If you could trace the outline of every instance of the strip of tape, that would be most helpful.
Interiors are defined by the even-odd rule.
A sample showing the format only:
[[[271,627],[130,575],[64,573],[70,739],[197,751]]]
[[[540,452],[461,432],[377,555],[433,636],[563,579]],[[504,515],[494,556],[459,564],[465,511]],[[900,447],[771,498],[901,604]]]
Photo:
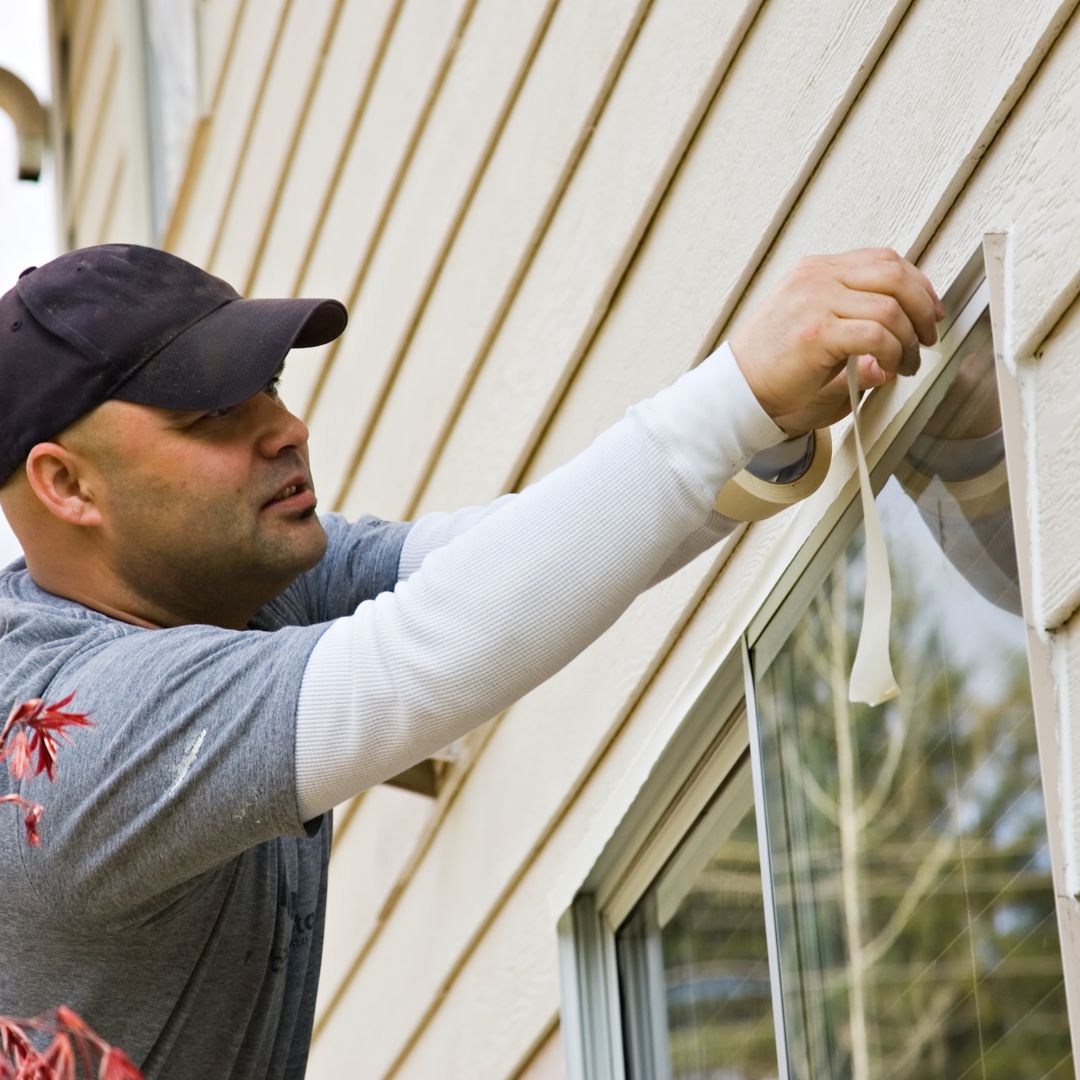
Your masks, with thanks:
[[[887,553],[871,485],[859,430],[858,415],[857,357],[850,357],[846,365],[864,521],[866,580],[862,626],[849,681],[849,701],[875,706],[898,696],[899,692],[892,669],[889,651],[889,635],[891,616],[891,583]]]

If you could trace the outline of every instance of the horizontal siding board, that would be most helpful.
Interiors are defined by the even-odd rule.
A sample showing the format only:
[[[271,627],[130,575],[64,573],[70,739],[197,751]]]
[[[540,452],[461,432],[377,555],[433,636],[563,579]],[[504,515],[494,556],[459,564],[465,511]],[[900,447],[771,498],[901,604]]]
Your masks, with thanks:
[[[98,110],[109,62],[109,56],[117,47],[117,12],[115,3],[104,3],[93,23],[77,22],[71,27],[76,36],[72,43],[72,51],[81,56],[78,68],[68,91],[68,120],[77,142],[91,131],[94,117]],[[86,9],[90,9],[92,4],[86,4]]]
[[[1074,303],[1056,329],[1041,347],[1038,363],[1021,367],[1020,378],[1026,386],[1030,410],[1027,433],[1033,468],[1030,512],[1033,535],[1037,538],[1034,581],[1037,592],[1036,616],[1041,629],[1055,629],[1070,619],[1080,606],[1080,489],[1080,414],[1076,384],[1080,351],[1080,302]]]
[[[153,243],[149,164],[149,122],[145,89],[147,84],[143,51],[145,42],[140,0],[114,0],[121,14],[118,20],[118,40],[122,58],[122,70],[119,77],[119,91],[125,172],[128,182],[123,212],[127,241],[148,244]]]
[[[872,76],[806,194],[792,212],[761,273],[742,299],[741,311],[756,306],[784,273],[804,254],[883,244],[919,254],[949,210],[1076,5],[1075,0],[1024,0],[988,19],[981,0],[922,0]]]
[[[621,343],[613,352],[610,342],[593,340],[611,299],[610,266],[595,263],[570,231],[551,228],[472,388],[419,503],[419,509],[481,502],[521,480],[521,470],[588,347],[587,368],[600,347],[617,364],[620,382],[606,400],[629,405],[633,386],[646,382],[653,390],[689,363],[718,310],[740,292],[747,267],[774,233],[785,206],[800,190],[835,127],[907,4],[877,0],[824,11],[788,0],[764,6],[686,156],[613,301]],[[778,69],[803,90],[795,99],[774,92]]]
[[[875,134],[879,126],[888,132],[891,116],[923,110],[923,86],[952,80],[952,53],[938,49],[940,71],[924,70],[914,79],[911,58],[935,49],[942,18],[924,3],[909,18],[833,143],[806,193],[791,214],[764,265],[751,254],[754,237],[739,236],[745,225],[764,221],[771,205],[791,206],[791,195],[772,194],[768,172],[786,168],[780,157],[786,139],[776,137],[777,159],[772,161],[739,131],[707,130],[705,147],[742,146],[745,152],[731,166],[717,160],[704,174],[717,177],[717,190],[727,190],[726,206],[740,209],[718,221],[704,197],[676,190],[664,212],[679,220],[657,233],[653,247],[644,258],[668,263],[672,277],[681,263],[679,306],[685,311],[713,305],[716,315],[710,328],[703,319],[699,352],[711,348],[721,330],[759,302],[801,255],[872,243],[889,243],[905,248],[925,231],[924,214],[940,217],[939,203],[972,173],[972,155],[986,152],[988,117],[1001,116],[1001,101],[992,100],[995,88],[1015,101],[1017,72],[1032,69],[1031,59],[1014,49],[1011,72],[980,61],[976,70],[994,72],[993,83],[968,96],[966,114],[957,106],[932,122],[952,130],[926,136],[937,151],[940,171],[924,167],[914,144],[904,149],[899,167],[889,137]],[[559,417],[531,465],[528,476],[540,475],[565,458],[579,430],[596,430],[615,419],[620,408],[676,375],[689,348],[672,343],[672,321],[664,317],[663,306],[674,307],[676,300],[657,279],[643,274],[630,277],[619,302],[643,314],[636,327],[599,343],[561,405]],[[1060,22],[1062,4],[1042,4],[1015,11],[1015,36],[1026,37],[1028,47],[1045,46],[1049,30]],[[924,263],[943,287],[976,248],[995,211],[968,234],[972,239],[951,245],[951,255]],[[992,59],[1000,48],[1001,24],[989,24],[973,9],[968,29],[954,27],[975,56],[984,47]],[[715,251],[718,272],[679,251],[678,236],[693,236],[695,218],[707,250]],[[884,146],[879,152],[847,134],[852,126]],[[756,246],[763,253],[777,234],[763,227]],[[863,179],[873,174],[874,199],[862,197]],[[739,287],[756,269],[758,276],[744,295]],[[649,363],[626,363],[625,356],[647,356]],[[739,78],[734,74],[724,91],[734,93]],[[727,260],[744,251],[745,266]],[[772,10],[771,4],[760,21],[765,25]]]
[[[1047,99],[1031,136],[1016,144],[1004,184],[1010,188],[1014,209],[1009,224],[1015,235],[1011,254],[1012,302],[1009,314],[1010,351],[1018,360],[1031,357],[1080,292],[1080,73],[1080,17],[1074,4],[1071,20],[1039,78]],[[1034,105],[1026,111],[1034,119]]]
[[[293,413],[299,416],[303,415],[306,396],[319,377],[319,373],[331,355],[333,343],[291,351],[287,359],[280,388],[280,396]],[[249,292],[253,296],[289,296],[291,291],[266,291],[255,287]],[[324,496],[322,510],[329,510],[328,501]],[[320,495],[324,495],[321,485],[315,484]]]
[[[111,220],[120,230],[112,236],[128,243],[137,233],[123,232],[123,228],[127,223],[125,214],[117,221],[117,179],[123,179],[124,150],[118,138],[110,138],[103,147],[103,152],[95,168],[95,183],[88,192],[85,208],[80,216],[77,235],[77,246],[83,246],[105,242],[102,238],[109,226]]]
[[[105,128],[116,113],[116,100],[122,63],[115,37],[103,30],[92,60],[85,97],[72,126],[71,178],[70,196],[67,202],[69,223],[77,228],[84,209],[88,189],[93,182],[102,140],[109,136]]]
[[[407,0],[394,23],[371,90],[330,196],[296,289],[299,295],[335,297],[352,306],[388,211],[420,135],[473,0]],[[338,470],[340,458],[348,456],[347,431],[314,428],[312,432],[312,456],[316,482],[325,489],[322,465],[326,461],[331,475]],[[330,371],[339,350],[351,342],[348,329],[327,353],[322,372]],[[304,413],[310,415],[315,403],[307,402]],[[317,393],[323,374],[311,392]]]
[[[540,307],[541,314],[572,312],[586,266],[600,278],[599,292],[611,292],[652,214],[757,5],[757,0],[740,5],[658,3],[650,9],[562,202],[542,250],[559,250],[563,265],[551,284],[551,299]],[[454,403],[462,397],[506,283],[517,271],[489,261],[468,242],[449,260],[354,482],[345,510],[352,513],[365,504],[393,517],[408,514],[447,424],[453,422]],[[583,41],[570,22],[553,26],[550,50],[545,48],[535,67],[535,79],[557,79],[565,61],[561,33],[570,41]],[[497,224],[492,214],[502,202],[490,203],[481,189],[475,222],[466,223],[477,236],[490,236]],[[543,190],[530,188],[529,198],[519,198],[515,211],[520,235],[526,236],[528,204],[542,205]],[[656,71],[666,71],[663,94],[656,93]],[[431,339],[441,322],[443,345],[437,349]],[[498,165],[513,168],[512,159],[503,158]],[[529,304],[532,293],[514,303]]]
[[[514,1076],[514,1080],[561,1080],[567,1075],[564,1057],[565,1052],[560,1029],[556,1017],[554,1029],[530,1058]]]
[[[286,46],[276,50],[266,84],[258,99],[254,126],[225,206],[221,223],[206,267],[241,290],[245,287],[297,134],[297,126],[303,119],[310,84],[318,77],[326,36],[339,7],[339,0],[305,0],[289,5],[281,35]]]
[[[562,4],[557,7],[496,148],[420,318],[393,391],[394,401],[361,466],[362,472],[343,505],[348,514],[367,504],[365,489],[371,463],[390,462],[396,477],[406,477],[436,454],[443,429],[452,420],[461,389],[485,353],[561,197],[648,4],[607,0],[598,4]],[[374,497],[394,517],[410,512],[420,480],[417,476],[410,485],[382,484]],[[394,428],[403,410],[413,412],[408,422],[409,437],[402,442]]]
[[[257,109],[257,103],[287,0],[261,0],[257,3],[245,4],[237,30],[238,40],[229,54],[229,61],[208,127],[196,174],[189,179],[190,189],[179,210],[180,219],[170,224],[169,247],[179,255],[200,266],[208,263],[221,217],[239,166],[242,152]]]
[[[385,43],[385,34],[400,5],[400,0],[347,0],[320,72],[318,84],[295,154],[289,164],[282,193],[270,221],[268,235],[248,288],[253,296],[292,296],[308,246],[314,242],[320,214],[332,189],[336,168],[347,150],[348,136],[357,124]],[[291,385],[290,400],[306,403],[314,377],[305,388],[299,380]]]
[[[204,104],[209,108],[215,100],[224,74],[232,40],[245,0],[201,0],[197,7],[199,23],[199,81]],[[261,0],[251,0],[257,4]]]
[[[98,242],[112,191],[112,187],[117,161],[122,155],[124,138],[123,119],[119,93],[114,90],[106,103],[106,111],[97,130],[92,167],[85,186],[79,194],[78,211],[74,219],[76,231],[77,243],[81,246]]]
[[[335,833],[329,876],[325,934],[326,943],[320,976],[316,1018],[320,1017],[351,969],[355,944],[366,939],[377,924],[387,896],[393,887],[434,810],[432,799],[396,788],[379,786],[364,794],[362,804],[343,831]]]
[[[116,160],[110,187],[110,195],[104,207],[96,240],[98,244],[124,242],[135,233],[129,226],[126,210],[136,196],[130,189],[134,182],[132,170],[128,166],[127,154],[120,154]]]
[[[83,95],[87,66],[95,46],[101,38],[109,36],[109,20],[101,18],[103,0],[82,0],[73,10],[66,13],[65,28],[69,36],[71,63],[69,69],[68,96],[69,122],[73,118],[75,105]]]
[[[338,490],[349,473],[355,449],[373,421],[389,382],[393,379],[405,341],[489,155],[551,7],[552,0],[522,0],[511,6],[499,0],[481,0],[472,12],[453,59],[365,273],[363,285],[350,312],[350,335],[332,364],[312,420],[315,431],[345,429],[354,442],[332,462],[320,459],[320,478],[328,495]]]
[[[437,1075],[442,1080],[472,1080],[477,1077],[503,1077],[512,1075],[516,1063],[559,1008],[558,961],[555,932],[546,902],[545,879],[558,871],[558,843],[542,855],[477,950],[424,1036],[393,1075],[400,1080],[420,1080]]]

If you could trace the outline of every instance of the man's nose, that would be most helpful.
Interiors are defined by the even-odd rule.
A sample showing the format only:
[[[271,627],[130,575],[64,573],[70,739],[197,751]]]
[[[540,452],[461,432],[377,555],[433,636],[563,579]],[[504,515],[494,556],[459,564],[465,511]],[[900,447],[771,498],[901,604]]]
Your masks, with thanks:
[[[305,423],[288,409],[285,405],[263,393],[258,403],[260,432],[258,439],[258,449],[264,456],[275,457],[284,450],[305,448],[309,437],[309,431]]]

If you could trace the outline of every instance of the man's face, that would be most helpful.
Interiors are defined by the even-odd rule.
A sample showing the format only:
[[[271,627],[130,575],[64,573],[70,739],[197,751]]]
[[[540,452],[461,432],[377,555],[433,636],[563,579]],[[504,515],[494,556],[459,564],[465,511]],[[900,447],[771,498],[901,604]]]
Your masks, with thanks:
[[[281,592],[300,573],[314,566],[326,551],[326,537],[315,511],[316,501],[309,470],[306,426],[278,400],[276,376],[261,393],[234,407],[213,412],[176,412],[114,400],[105,403],[85,420],[75,438],[90,441],[85,453],[92,463],[89,476],[104,520],[101,536],[104,557],[111,570],[127,587],[185,621],[229,624],[228,612],[239,609],[251,612]]]

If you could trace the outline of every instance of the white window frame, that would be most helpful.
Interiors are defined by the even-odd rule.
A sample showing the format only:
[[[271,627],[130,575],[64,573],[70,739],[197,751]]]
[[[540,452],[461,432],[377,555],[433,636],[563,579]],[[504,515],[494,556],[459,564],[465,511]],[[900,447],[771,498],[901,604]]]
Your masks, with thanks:
[[[839,557],[862,513],[849,427],[841,431],[832,470],[841,476],[814,495],[815,512],[803,517],[805,535],[735,639],[709,651],[674,703],[668,742],[657,750],[646,778],[633,792],[615,792],[606,818],[585,841],[565,880],[551,897],[559,939],[562,1036],[569,1080],[625,1080],[624,1046],[615,945],[616,931],[651,885],[670,856],[749,748],[757,815],[778,1062],[781,1079],[788,1076],[781,1005],[769,849],[762,809],[764,805],[755,702],[754,667],[763,668],[790,634],[807,599]],[[996,343],[1006,339],[1001,322],[1001,282],[993,280],[994,262],[978,249],[943,296],[947,314],[936,352],[926,353],[919,375],[895,385],[888,400],[870,400],[861,415],[860,428],[875,493],[896,469],[908,447],[900,433],[918,431],[940,402],[950,381],[945,376],[976,320],[989,308]],[[1057,719],[1048,649],[1031,627],[1031,542],[1025,506],[1025,457],[1018,384],[999,354],[996,366],[1014,518],[1024,617],[1029,628],[1028,652],[1044,792],[1057,782],[1058,770],[1048,758]],[[1061,896],[1063,866],[1061,838],[1047,814],[1055,890]],[[1080,978],[1080,952],[1061,937],[1066,986]],[[1079,993],[1069,995],[1074,1031]]]

